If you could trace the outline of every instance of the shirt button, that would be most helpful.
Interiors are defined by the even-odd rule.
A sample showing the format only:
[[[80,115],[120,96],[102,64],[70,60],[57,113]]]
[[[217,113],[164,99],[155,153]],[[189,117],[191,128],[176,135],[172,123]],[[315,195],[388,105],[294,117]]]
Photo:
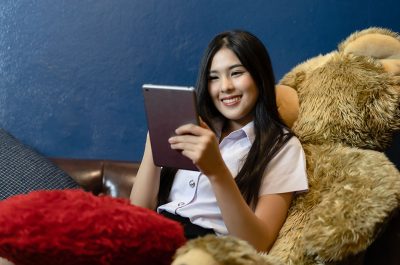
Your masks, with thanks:
[[[185,203],[183,202],[179,202],[178,205],[178,207],[185,205]]]
[[[189,181],[189,186],[192,188],[196,187],[195,186],[195,182],[192,180]]]

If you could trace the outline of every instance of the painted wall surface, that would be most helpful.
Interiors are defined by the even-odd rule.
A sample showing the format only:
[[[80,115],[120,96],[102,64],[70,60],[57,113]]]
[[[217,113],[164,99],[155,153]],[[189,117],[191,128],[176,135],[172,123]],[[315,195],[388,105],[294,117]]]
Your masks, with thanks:
[[[22,141],[48,156],[128,160],[140,161],[147,131],[141,89],[143,83],[159,83],[177,85],[194,85],[196,78],[197,70],[202,53],[210,39],[219,32],[235,28],[247,29],[259,36],[269,49],[278,80],[295,65],[318,54],[328,52],[336,48],[337,44],[353,32],[372,26],[388,27],[400,33],[400,0],[373,0],[304,0],[300,1],[278,0],[263,1],[211,0],[200,1],[186,0],[0,0],[0,125]],[[389,153],[392,158],[399,155],[400,144],[398,140]]]

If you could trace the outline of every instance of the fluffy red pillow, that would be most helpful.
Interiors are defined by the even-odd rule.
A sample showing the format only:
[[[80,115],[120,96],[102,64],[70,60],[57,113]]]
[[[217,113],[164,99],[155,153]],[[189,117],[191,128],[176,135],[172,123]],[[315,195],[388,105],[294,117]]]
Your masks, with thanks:
[[[170,264],[172,256],[177,248],[184,244],[185,240],[181,225],[163,217],[152,211],[131,205],[127,201],[104,196],[97,197],[90,193],[79,190],[54,190],[52,191],[37,191],[24,195],[17,195],[0,202],[0,256],[8,259],[18,265],[71,265],[95,265],[99,264],[116,265],[141,264],[145,265],[158,264]]]

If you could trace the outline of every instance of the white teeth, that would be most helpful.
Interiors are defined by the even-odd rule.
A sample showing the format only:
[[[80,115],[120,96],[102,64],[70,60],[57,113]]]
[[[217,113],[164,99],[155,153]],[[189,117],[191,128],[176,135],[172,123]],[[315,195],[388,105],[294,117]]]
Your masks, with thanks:
[[[239,101],[240,99],[240,97],[233,97],[235,98],[223,99],[222,101],[227,104],[231,104]]]

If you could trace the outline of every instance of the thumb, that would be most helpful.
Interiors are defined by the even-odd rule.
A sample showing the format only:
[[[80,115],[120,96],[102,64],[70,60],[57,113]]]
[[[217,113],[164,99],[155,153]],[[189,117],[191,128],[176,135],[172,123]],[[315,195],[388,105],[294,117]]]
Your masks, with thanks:
[[[210,130],[209,125],[208,127],[207,123],[204,122],[200,116],[199,117],[200,126],[203,128],[208,129]]]

